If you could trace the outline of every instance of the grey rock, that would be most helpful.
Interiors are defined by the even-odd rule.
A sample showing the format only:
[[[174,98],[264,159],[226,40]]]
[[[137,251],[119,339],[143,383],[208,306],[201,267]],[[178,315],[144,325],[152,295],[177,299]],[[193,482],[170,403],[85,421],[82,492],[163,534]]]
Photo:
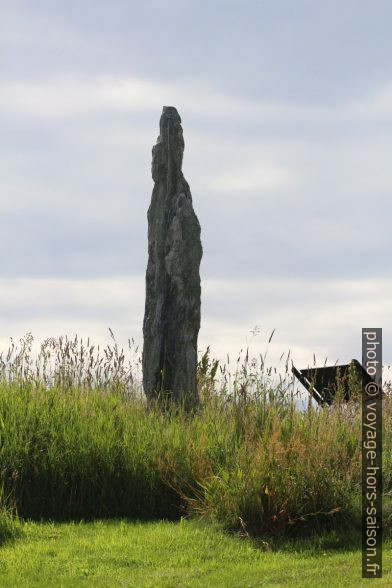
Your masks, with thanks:
[[[191,192],[182,172],[184,142],[180,116],[174,107],[164,107],[160,122],[160,134],[152,151],[152,174],[154,185],[151,201],[148,211],[148,264],[146,274],[146,294],[143,330],[144,339],[143,354],[143,384],[145,393],[149,399],[168,396],[175,401],[194,406],[198,400],[196,381],[197,359],[197,341],[200,323],[201,288],[199,271],[202,254],[199,222],[193,208]]]

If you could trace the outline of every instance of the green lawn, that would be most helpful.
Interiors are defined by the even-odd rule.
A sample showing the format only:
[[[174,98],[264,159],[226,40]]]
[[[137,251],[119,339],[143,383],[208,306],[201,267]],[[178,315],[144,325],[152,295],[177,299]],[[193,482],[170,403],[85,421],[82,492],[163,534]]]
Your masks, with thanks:
[[[107,587],[127,586],[144,587],[220,587],[292,586],[307,588],[359,586],[371,580],[361,580],[361,555],[359,549],[331,549],[331,537],[285,544],[281,541],[269,551],[254,546],[250,541],[227,535],[216,528],[189,521],[178,523],[133,523],[120,521],[100,522],[93,523],[53,524],[24,523],[22,537],[0,546],[0,586],[9,587],[39,586],[56,588],[80,586]],[[376,585],[392,586],[392,542],[384,546],[384,576]]]

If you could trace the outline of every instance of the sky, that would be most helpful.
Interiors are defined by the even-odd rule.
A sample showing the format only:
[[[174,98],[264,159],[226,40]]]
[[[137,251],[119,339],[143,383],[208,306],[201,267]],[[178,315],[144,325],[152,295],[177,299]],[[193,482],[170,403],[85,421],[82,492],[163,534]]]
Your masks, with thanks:
[[[0,40],[0,347],[6,349],[10,340],[31,331],[37,342],[63,335],[88,337],[99,344],[109,340],[109,326],[121,344],[132,338],[141,345],[147,258],[147,211],[152,193],[151,152],[159,131],[159,119],[164,105],[176,106],[182,118],[185,146],[183,169],[202,229],[202,319],[199,340],[200,353],[209,345],[214,356],[223,359],[248,346],[254,356],[267,351],[269,364],[278,366],[282,353],[290,353],[296,366],[340,362],[361,358],[361,327],[383,327],[383,362],[392,363],[392,274],[391,270],[392,110],[392,4],[387,0],[318,0],[177,0],[136,2],[131,0],[4,0],[1,4]]]

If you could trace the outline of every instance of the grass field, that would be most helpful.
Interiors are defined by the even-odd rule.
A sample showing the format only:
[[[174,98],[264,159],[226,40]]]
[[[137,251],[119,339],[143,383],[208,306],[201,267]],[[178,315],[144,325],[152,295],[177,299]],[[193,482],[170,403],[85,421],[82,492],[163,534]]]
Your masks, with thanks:
[[[107,518],[163,519],[175,520],[184,514],[224,524],[227,530],[245,530],[251,534],[291,534],[295,526],[301,535],[312,529],[360,526],[361,450],[361,421],[357,403],[341,403],[319,410],[300,411],[287,390],[287,381],[272,384],[264,367],[248,357],[236,369],[232,381],[217,381],[217,364],[205,354],[197,370],[200,405],[192,413],[174,405],[149,404],[135,390],[129,369],[123,364],[123,352],[117,348],[105,350],[106,364],[76,340],[53,343],[55,355],[51,374],[48,357],[53,350],[44,348],[37,364],[28,357],[28,340],[18,355],[0,360],[0,506],[18,513],[24,519],[67,521]],[[386,527],[392,520],[392,402],[389,396],[384,405],[384,508]]]
[[[287,386],[290,375],[273,383],[263,357],[259,363],[247,356],[231,375],[206,353],[199,363],[197,377],[200,403],[193,411],[168,403],[148,403],[137,391],[131,368],[125,364],[123,352],[116,347],[105,349],[103,358],[77,340],[47,340],[35,362],[30,357],[31,338],[26,340],[18,352],[12,347],[6,356],[0,353],[0,587],[59,586],[239,586],[362,586],[359,534],[361,519],[361,426],[358,381],[351,381],[353,400],[347,404],[338,399],[332,407],[300,409]],[[385,395],[383,421],[383,523],[386,536],[390,536],[392,525],[392,395]],[[392,586],[391,541],[384,550],[384,579],[378,584]]]
[[[361,579],[361,553],[356,541],[351,537],[340,538],[331,533],[313,539],[290,541],[276,540],[269,545],[269,551],[263,543],[258,544],[223,532],[216,527],[198,522],[182,520],[178,523],[159,522],[149,523],[134,523],[121,521],[55,524],[26,523],[23,527],[22,537],[0,547],[0,587],[76,587],[80,586],[111,587],[123,586],[152,588],[205,587],[236,587],[285,586],[302,588],[327,587],[357,587],[371,582]],[[383,558],[384,573],[382,579],[377,581],[377,586],[392,586],[392,542],[384,547]]]

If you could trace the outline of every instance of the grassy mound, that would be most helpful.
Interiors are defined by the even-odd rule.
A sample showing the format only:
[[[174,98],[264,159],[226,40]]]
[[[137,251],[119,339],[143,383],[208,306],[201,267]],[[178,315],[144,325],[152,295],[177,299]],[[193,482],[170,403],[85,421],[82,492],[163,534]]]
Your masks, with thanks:
[[[339,404],[329,409],[300,411],[293,400],[261,382],[258,394],[248,393],[243,379],[238,378],[232,394],[225,387],[218,391],[213,387],[217,365],[204,358],[199,367],[199,386],[202,403],[196,412],[188,413],[178,408],[150,405],[119,378],[112,377],[103,382],[74,376],[80,373],[75,367],[58,370],[57,377],[49,385],[41,377],[22,377],[19,372],[0,383],[0,485],[3,489],[1,503],[24,517],[62,520],[104,517],[161,518],[173,519],[188,515],[217,521],[228,529],[235,529],[243,534],[266,533],[278,535],[344,525],[360,526],[361,444],[360,413],[356,404]],[[392,402],[387,396],[384,408],[384,503],[386,526],[390,522]]]

